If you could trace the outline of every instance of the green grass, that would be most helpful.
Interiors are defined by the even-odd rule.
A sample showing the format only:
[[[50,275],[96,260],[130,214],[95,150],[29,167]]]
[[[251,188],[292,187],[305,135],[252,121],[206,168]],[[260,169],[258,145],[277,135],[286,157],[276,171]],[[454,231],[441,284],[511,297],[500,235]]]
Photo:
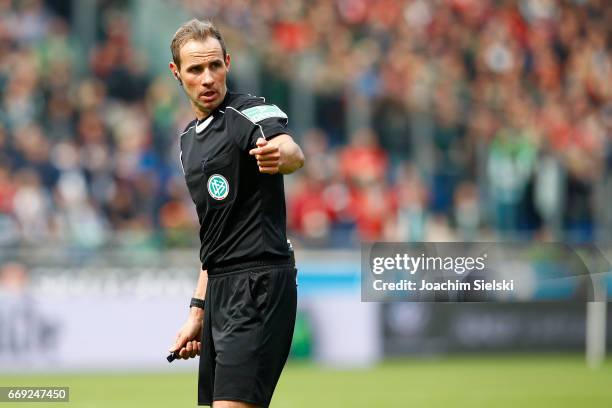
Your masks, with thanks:
[[[581,356],[541,356],[509,355],[505,356],[454,357],[439,359],[408,359],[389,361],[367,370],[335,370],[311,364],[288,364],[280,381],[271,406],[281,408],[329,407],[335,408],[441,407],[447,408],[466,407],[518,407],[523,408],[540,407],[612,407],[612,359],[598,370],[587,369]],[[141,407],[154,408],[195,407],[196,377],[195,373],[146,373],[0,376],[0,386],[18,385],[23,386],[70,386],[70,403],[12,404],[18,407],[114,407]],[[0,403],[0,408],[10,405]]]

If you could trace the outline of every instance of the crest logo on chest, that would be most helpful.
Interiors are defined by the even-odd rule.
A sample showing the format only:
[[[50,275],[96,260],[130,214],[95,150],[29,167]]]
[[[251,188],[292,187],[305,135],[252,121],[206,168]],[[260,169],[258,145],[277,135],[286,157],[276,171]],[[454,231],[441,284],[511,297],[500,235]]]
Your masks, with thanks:
[[[207,189],[211,197],[216,200],[221,200],[225,199],[228,195],[229,191],[229,184],[225,177],[219,174],[214,174],[209,177],[207,184]]]

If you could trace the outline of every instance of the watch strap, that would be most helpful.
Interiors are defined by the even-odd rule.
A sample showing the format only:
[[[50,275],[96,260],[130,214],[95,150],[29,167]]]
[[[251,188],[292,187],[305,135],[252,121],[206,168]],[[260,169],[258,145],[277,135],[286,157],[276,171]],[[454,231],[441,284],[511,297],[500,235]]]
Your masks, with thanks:
[[[197,307],[203,309],[205,308],[205,300],[197,298],[191,298],[190,304],[189,307]]]

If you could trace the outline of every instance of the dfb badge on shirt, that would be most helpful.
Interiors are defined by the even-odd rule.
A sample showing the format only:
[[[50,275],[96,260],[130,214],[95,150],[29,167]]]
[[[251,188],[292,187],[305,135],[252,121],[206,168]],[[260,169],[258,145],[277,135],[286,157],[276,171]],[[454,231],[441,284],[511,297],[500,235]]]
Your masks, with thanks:
[[[218,200],[223,200],[228,196],[229,192],[229,184],[226,179],[226,178],[219,174],[214,174],[209,177],[207,184],[207,188],[210,195],[213,199]]]

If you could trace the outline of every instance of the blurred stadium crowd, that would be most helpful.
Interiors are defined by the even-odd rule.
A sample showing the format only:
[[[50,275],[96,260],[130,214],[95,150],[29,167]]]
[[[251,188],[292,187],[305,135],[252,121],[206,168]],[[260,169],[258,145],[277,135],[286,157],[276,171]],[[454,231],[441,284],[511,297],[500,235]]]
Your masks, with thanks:
[[[223,31],[231,54],[247,46],[261,55],[262,95],[285,109],[290,82],[298,80],[298,57],[307,53],[316,57],[314,68],[308,72],[308,83],[315,96],[315,122],[310,130],[296,136],[306,153],[307,167],[287,180],[290,234],[298,245],[340,247],[357,245],[360,240],[469,240],[482,238],[563,239],[582,242],[597,239],[610,220],[612,149],[612,8],[607,0],[438,0],[198,1],[174,1],[189,16],[211,18]],[[178,162],[177,136],[191,116],[168,72],[152,73],[146,55],[134,45],[127,1],[101,1],[95,48],[82,52],[69,18],[71,11],[56,1],[0,0],[0,244],[65,242],[85,248],[112,244],[181,245],[194,243],[197,220]],[[351,105],[368,112],[368,125],[352,130],[346,125]]]

